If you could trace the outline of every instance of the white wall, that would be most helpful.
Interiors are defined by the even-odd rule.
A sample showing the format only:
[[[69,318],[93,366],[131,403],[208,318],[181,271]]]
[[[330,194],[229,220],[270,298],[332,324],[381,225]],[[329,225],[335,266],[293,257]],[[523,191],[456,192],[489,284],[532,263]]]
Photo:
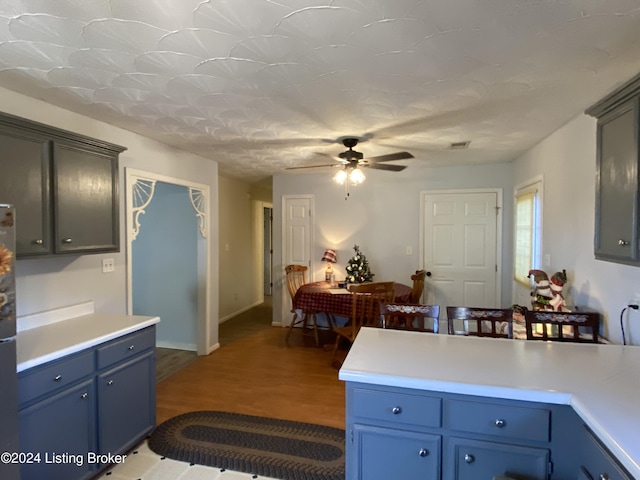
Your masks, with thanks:
[[[604,335],[617,343],[621,343],[620,312],[640,290],[640,268],[595,260],[593,251],[594,229],[596,138],[596,120],[585,115],[580,115],[520,157],[514,163],[514,181],[516,185],[539,174],[544,176],[543,232],[542,253],[551,255],[551,267],[544,267],[547,274],[566,269],[569,279],[567,297],[568,303],[590,307],[605,314]],[[640,344],[640,313],[634,311],[625,316],[625,331],[628,343]]]
[[[0,89],[0,111],[30,119],[39,122],[128,147],[120,156],[120,217],[121,251],[116,254],[105,254],[21,260],[17,261],[17,307],[19,316],[93,300],[96,306],[96,311],[106,313],[126,313],[126,288],[124,194],[124,169],[128,167],[209,185],[212,198],[208,207],[210,214],[210,267],[212,276],[211,303],[211,324],[217,326],[218,310],[218,171],[216,162],[165,145],[142,136],[5,89]],[[101,260],[107,256],[115,259],[115,272],[108,274],[101,273]],[[217,343],[217,327],[211,329],[210,345]]]
[[[274,177],[273,188],[274,220],[274,292],[273,297],[274,323],[290,322],[289,298],[285,294],[282,258],[282,195],[311,194],[315,199],[315,244],[312,248],[312,279],[321,280],[326,266],[320,260],[325,249],[331,247],[336,248],[338,261],[334,268],[337,279],[342,279],[348,259],[353,255],[353,245],[358,244],[369,261],[375,281],[392,280],[407,284],[411,284],[410,275],[422,266],[419,258],[420,192],[431,190],[483,188],[503,188],[506,200],[513,187],[511,163],[493,165],[458,167],[411,167],[399,173],[364,170],[367,178],[362,186],[352,187],[349,199],[344,200],[344,188],[333,184],[331,172],[308,174],[279,174]],[[509,273],[512,269],[510,249],[512,241],[512,203],[505,201],[503,219],[504,242],[503,267]],[[502,281],[502,304],[509,306],[511,297],[510,274]],[[412,247],[413,255],[406,255],[406,247]]]

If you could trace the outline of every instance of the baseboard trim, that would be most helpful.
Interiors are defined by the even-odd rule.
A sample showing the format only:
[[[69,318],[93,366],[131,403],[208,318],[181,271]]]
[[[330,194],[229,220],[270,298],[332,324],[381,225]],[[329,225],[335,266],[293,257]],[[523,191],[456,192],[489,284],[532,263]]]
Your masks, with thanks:
[[[182,350],[193,351],[197,351],[197,346],[194,344],[183,343],[177,342],[171,342],[157,341],[155,346],[162,348],[166,348]]]
[[[219,324],[223,323],[228,320],[255,307],[260,305],[265,302],[263,301],[258,301],[235,312],[219,319]]]

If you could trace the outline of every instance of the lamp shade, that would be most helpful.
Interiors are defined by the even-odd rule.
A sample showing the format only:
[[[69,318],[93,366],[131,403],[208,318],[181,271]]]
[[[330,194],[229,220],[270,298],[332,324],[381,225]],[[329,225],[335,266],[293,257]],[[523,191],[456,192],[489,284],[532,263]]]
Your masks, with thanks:
[[[331,249],[326,249],[322,258],[321,261],[332,263],[336,263],[337,259],[335,250]]]

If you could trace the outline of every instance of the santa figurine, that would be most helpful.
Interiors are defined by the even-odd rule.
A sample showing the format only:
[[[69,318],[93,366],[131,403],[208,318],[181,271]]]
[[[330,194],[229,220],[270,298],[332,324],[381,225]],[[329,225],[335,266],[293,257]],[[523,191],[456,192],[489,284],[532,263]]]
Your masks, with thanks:
[[[566,303],[562,292],[567,280],[566,270],[562,270],[562,272],[557,272],[551,277],[551,281],[550,286],[552,297],[549,303],[554,311],[566,311]]]
[[[553,297],[548,276],[544,271],[535,269],[529,271],[528,278],[533,277],[534,283],[534,287],[531,293],[532,310],[552,310],[550,303]]]

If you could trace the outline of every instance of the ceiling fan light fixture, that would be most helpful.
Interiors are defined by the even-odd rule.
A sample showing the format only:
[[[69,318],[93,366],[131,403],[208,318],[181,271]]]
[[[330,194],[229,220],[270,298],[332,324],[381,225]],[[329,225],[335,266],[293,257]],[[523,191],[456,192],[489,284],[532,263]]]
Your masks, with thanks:
[[[365,178],[366,178],[364,174],[360,168],[353,168],[349,174],[349,180],[352,185],[358,185],[364,182]]]
[[[341,169],[333,176],[333,180],[337,183],[341,185],[343,185],[346,180],[348,176],[347,171],[346,173],[345,169]]]

